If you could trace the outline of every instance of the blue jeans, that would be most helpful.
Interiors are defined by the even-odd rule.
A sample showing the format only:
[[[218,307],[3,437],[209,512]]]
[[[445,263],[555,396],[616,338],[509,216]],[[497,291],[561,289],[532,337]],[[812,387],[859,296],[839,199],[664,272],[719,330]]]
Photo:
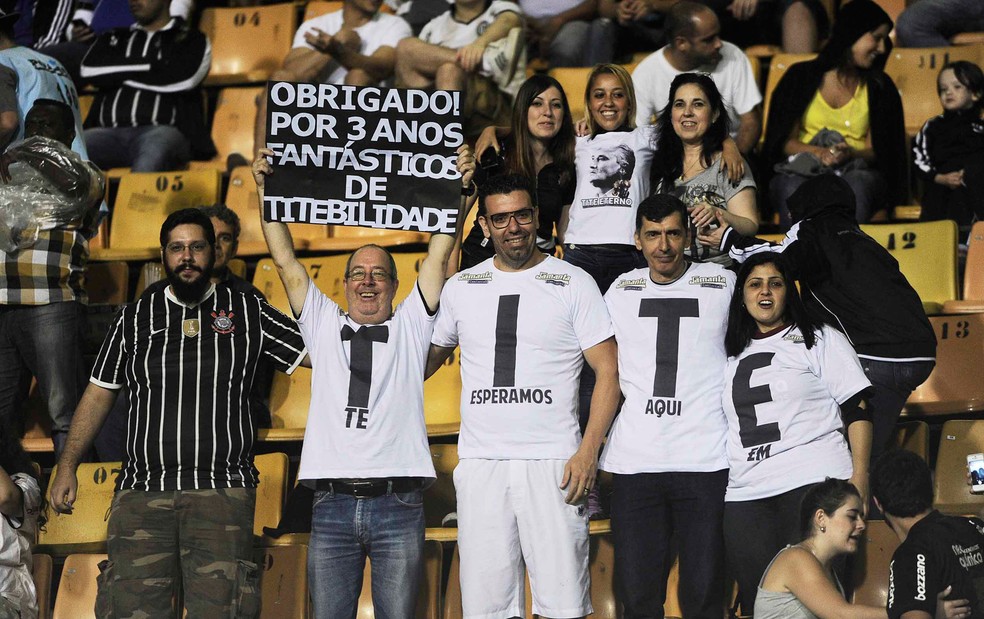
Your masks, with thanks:
[[[562,26],[550,44],[547,54],[551,66],[562,67],[595,66],[595,64],[611,62],[614,55],[615,25],[611,19],[599,17],[590,21],[582,20],[571,21]]]
[[[860,224],[867,223],[876,212],[884,207],[886,183],[880,172],[870,169],[856,169],[837,174],[852,188],[856,201],[855,219]],[[770,197],[773,206],[780,215],[780,225],[783,230],[788,230],[792,223],[787,203],[788,198],[809,178],[801,175],[778,173],[772,180],[769,187]]]
[[[948,39],[957,34],[964,32],[972,32],[984,30],[984,4],[979,0],[920,0],[901,13],[896,24],[896,30],[899,47],[944,47],[950,44]]]
[[[414,616],[422,568],[424,541],[423,495],[421,489],[405,493],[391,493],[376,498],[360,499],[327,491],[316,491],[314,497],[308,560],[308,580],[314,606],[314,616],[319,619],[355,619],[357,610],[366,557],[370,559],[373,603],[375,616],[380,619],[403,619]]]
[[[0,419],[17,420],[19,410],[26,396],[21,387],[21,376],[27,371],[37,379],[40,391],[52,421],[52,429],[58,454],[68,430],[85,382],[85,374],[81,357],[81,330],[83,322],[83,306],[75,301],[50,303],[46,305],[0,305]]]
[[[860,358],[861,365],[874,388],[874,395],[869,402],[873,409],[873,432],[871,461],[874,462],[890,443],[901,411],[911,392],[927,379],[935,366],[935,361],[891,362]]]
[[[685,617],[717,619],[723,616],[724,564],[723,512],[728,475],[727,469],[713,472],[678,472],[623,474],[614,474],[611,516],[615,557],[615,578],[618,594],[624,605],[624,618],[663,618],[667,579],[672,563],[670,539],[675,534],[678,542],[680,565],[680,604]]]
[[[84,130],[84,137],[91,161],[101,168],[129,167],[135,172],[160,172],[181,169],[187,164],[191,156],[190,141],[174,126],[142,126],[140,127],[92,128]]]

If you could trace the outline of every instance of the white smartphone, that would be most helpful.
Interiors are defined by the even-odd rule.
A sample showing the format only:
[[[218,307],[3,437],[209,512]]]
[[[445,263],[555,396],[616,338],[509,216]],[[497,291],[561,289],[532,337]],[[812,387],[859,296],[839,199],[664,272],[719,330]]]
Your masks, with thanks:
[[[984,453],[967,454],[967,464],[971,479],[972,488],[971,491],[976,494],[984,493]]]

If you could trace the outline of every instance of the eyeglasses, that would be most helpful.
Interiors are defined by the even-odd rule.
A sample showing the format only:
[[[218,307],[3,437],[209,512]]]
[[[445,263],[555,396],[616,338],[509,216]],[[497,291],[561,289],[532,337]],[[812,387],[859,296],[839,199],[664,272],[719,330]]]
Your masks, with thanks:
[[[383,269],[374,269],[368,273],[369,277],[376,282],[381,282],[391,280],[391,275]],[[367,276],[367,272],[363,269],[354,269],[347,274],[346,278],[353,281],[364,281]]]
[[[176,243],[171,243],[165,246],[165,249],[168,254],[175,255],[183,254],[186,249],[190,249],[193,254],[202,254],[207,250],[209,246],[207,242],[203,241],[199,241],[188,244]]]
[[[505,228],[509,225],[510,219],[515,218],[516,222],[521,225],[525,225],[530,224],[533,220],[534,208],[527,208],[516,211],[507,213],[497,213],[487,217],[494,228],[499,229]]]

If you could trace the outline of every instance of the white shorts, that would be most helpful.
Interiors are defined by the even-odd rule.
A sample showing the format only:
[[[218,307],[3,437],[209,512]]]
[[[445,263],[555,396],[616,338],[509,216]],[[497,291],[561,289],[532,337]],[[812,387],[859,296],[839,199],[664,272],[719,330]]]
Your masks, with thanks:
[[[501,460],[461,459],[453,474],[457,498],[458,536],[463,614],[465,618],[499,619],[525,616],[524,562],[529,573],[532,595],[532,609],[535,614],[553,618],[585,617],[593,612],[590,599],[589,554],[589,523],[585,504],[567,505],[564,500],[567,493],[559,488],[566,460]]]

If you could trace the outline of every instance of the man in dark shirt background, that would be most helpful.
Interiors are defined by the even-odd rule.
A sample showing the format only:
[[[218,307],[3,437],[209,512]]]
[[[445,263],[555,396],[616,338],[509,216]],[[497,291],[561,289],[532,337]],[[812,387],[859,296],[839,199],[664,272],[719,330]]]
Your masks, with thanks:
[[[936,615],[938,595],[951,586],[950,599],[967,599],[970,603],[970,618],[984,618],[984,521],[977,518],[948,516],[932,509],[933,487],[929,468],[919,456],[907,451],[898,450],[885,453],[873,466],[870,476],[872,494],[877,505],[884,513],[886,521],[902,542],[895,552],[891,563],[887,611],[890,619],[930,619]]]

